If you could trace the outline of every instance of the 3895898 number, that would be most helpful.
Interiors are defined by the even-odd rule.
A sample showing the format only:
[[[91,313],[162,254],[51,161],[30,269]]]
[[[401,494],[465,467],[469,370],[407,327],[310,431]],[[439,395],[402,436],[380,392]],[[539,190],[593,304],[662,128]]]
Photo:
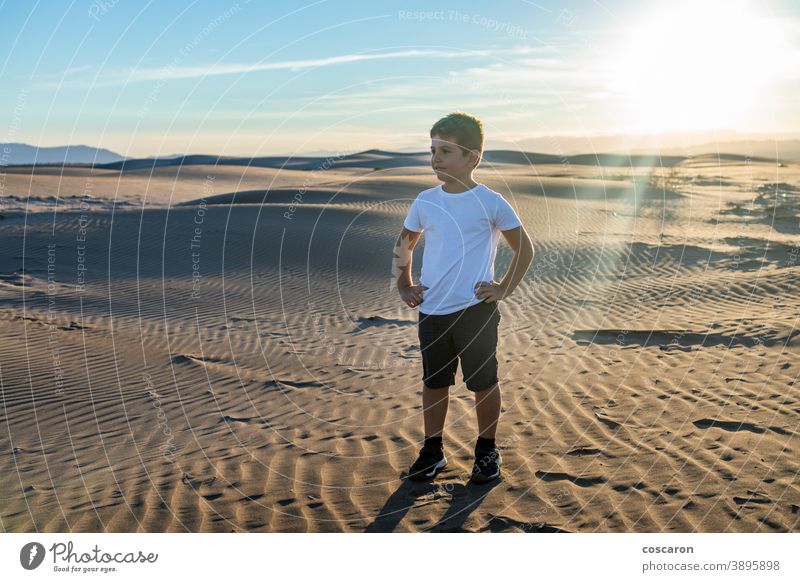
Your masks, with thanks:
[[[733,570],[774,570],[776,571],[780,569],[779,560],[770,561],[772,560],[739,560],[732,562]]]

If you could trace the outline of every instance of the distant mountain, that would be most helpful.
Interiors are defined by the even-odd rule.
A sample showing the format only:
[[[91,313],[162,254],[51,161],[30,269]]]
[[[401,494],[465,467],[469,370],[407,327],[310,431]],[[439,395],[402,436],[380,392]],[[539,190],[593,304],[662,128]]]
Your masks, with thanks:
[[[202,165],[243,166],[308,171],[321,170],[329,167],[383,169],[413,166],[429,166],[429,153],[401,153],[378,150],[369,150],[353,154],[319,157],[305,155],[285,156],[240,157],[197,154],[166,158],[151,158],[129,159],[95,166],[102,169],[127,171],[136,170],[150,170],[161,167]]]
[[[198,154],[165,158],[131,158],[104,164],[73,164],[77,166],[90,165],[97,169],[124,171],[152,171],[157,168],[172,167],[184,167],[200,165],[223,166],[242,166],[307,171],[321,170],[329,167],[380,170],[402,167],[428,167],[431,155],[427,152],[394,152],[373,149],[349,155],[324,157],[300,156],[233,157]],[[687,160],[687,156],[642,154],[636,155],[613,153],[583,154],[567,156],[510,150],[489,150],[484,153],[483,160],[489,164],[512,164],[537,165],[566,163],[583,166],[626,167],[670,167]],[[722,160],[735,161],[745,161],[744,156],[733,154],[709,154]],[[751,161],[773,161],[763,158],[752,157]]]
[[[727,130],[714,132],[672,133],[650,134],[588,134],[581,136],[546,136],[524,139],[513,144],[495,141],[487,145],[492,149],[509,149],[530,151],[567,156],[595,152],[646,155],[679,156],[693,156],[716,153],[774,159],[786,162],[800,161],[800,135],[789,133],[777,134],[772,136],[765,134],[744,134],[734,131]]]
[[[522,164],[526,165],[565,164],[616,167],[672,166],[690,158],[710,156],[729,161],[800,161],[800,139],[756,139],[694,143],[681,148],[657,146],[645,139],[631,140],[621,150],[620,139],[624,136],[610,135],[601,137],[534,138],[520,141],[512,146],[495,141],[483,155],[484,161],[491,164]],[[205,154],[175,155],[140,158],[127,158],[109,150],[85,146],[37,147],[18,143],[0,144],[0,166],[44,164],[85,166],[122,171],[151,170],[162,167],[204,165],[243,166],[312,171],[334,166],[338,168],[366,168],[376,170],[414,166],[427,167],[430,163],[430,152],[392,151],[373,149],[347,155],[277,155],[252,157]]]
[[[126,159],[125,157],[106,149],[89,147],[84,145],[45,147],[38,147],[20,143],[0,144],[0,166],[13,165],[64,164],[86,164],[93,165],[111,163]]]
[[[378,170],[401,167],[428,167],[431,155],[427,152],[393,152],[382,150],[368,150],[363,152],[338,157],[284,156],[256,157],[224,157],[209,155],[192,155],[173,158],[155,158],[131,159],[95,166],[100,169],[125,171],[152,170],[161,167],[202,165],[242,166],[311,171],[329,167],[344,168],[360,168]],[[568,163],[581,166],[626,167],[671,167],[689,158],[680,155],[662,156],[647,154],[633,155],[613,153],[583,154],[567,156],[510,150],[491,150],[484,152],[483,161],[490,164],[513,164],[536,165]],[[718,154],[719,160],[744,161],[744,156],[733,154]],[[752,157],[751,161],[771,161],[764,158]]]

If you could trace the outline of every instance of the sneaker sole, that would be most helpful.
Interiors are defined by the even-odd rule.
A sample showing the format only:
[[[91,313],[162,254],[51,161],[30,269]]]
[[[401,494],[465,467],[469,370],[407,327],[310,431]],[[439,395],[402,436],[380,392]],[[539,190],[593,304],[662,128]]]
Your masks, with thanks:
[[[447,462],[446,457],[443,457],[437,464],[433,466],[431,470],[427,473],[422,472],[411,474],[409,474],[409,478],[413,480],[424,480],[429,479],[433,477],[437,474],[446,466]]]
[[[490,476],[486,476],[480,473],[472,476],[471,481],[472,483],[481,484],[489,482],[499,478],[500,474],[500,469],[494,475]]]

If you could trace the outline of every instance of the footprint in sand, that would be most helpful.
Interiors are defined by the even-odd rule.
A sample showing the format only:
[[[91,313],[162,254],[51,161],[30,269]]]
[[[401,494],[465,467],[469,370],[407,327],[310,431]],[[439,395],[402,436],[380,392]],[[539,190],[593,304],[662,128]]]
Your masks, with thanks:
[[[544,522],[524,522],[508,517],[500,515],[491,516],[486,526],[479,531],[484,532],[490,532],[497,533],[506,531],[519,530],[532,533],[568,533],[568,531],[548,524]]]
[[[357,318],[357,327],[349,333],[353,334],[358,333],[373,327],[404,327],[415,326],[416,322],[408,320],[394,319],[385,318],[380,316],[367,316]]]
[[[749,490],[746,490],[747,496],[743,496],[741,497],[737,496],[733,496],[733,500],[737,505],[754,504],[768,504],[773,503],[772,499],[765,495],[761,493]]]
[[[567,455],[575,456],[598,455],[605,455],[605,453],[599,449],[584,447],[579,447],[566,452]]]
[[[568,480],[581,487],[589,487],[607,482],[607,479],[601,476],[593,477],[579,477],[571,475],[567,473],[559,472],[554,472],[536,471],[535,476],[543,480],[547,481]]]
[[[251,417],[237,417],[225,415],[221,418],[220,422],[232,423],[255,424],[265,425],[269,425],[269,420],[261,418]]]
[[[219,363],[223,361],[221,359],[215,358],[209,356],[189,354],[178,354],[173,357],[173,362],[177,364],[193,363],[197,364],[214,363]]]
[[[184,473],[181,478],[181,482],[194,488],[202,486],[211,486],[215,482],[216,478],[215,476],[208,478],[204,479],[200,479],[196,478],[189,474]]]
[[[708,428],[717,427],[731,432],[748,431],[760,434],[769,430],[782,435],[791,435],[796,434],[791,431],[778,427],[771,426],[764,428],[751,423],[745,422],[728,421],[713,419],[699,419],[692,423],[699,428]]]

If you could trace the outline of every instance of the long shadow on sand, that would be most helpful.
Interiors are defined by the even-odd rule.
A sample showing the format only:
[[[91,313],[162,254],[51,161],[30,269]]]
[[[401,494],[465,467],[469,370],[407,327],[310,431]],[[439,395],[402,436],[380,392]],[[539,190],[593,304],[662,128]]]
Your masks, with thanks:
[[[431,504],[438,505],[443,502],[449,502],[448,508],[444,516],[434,525],[424,529],[434,532],[469,532],[462,527],[469,516],[483,501],[492,489],[501,483],[502,478],[490,483],[478,485],[468,483],[449,483],[446,489],[433,482],[417,482],[404,479],[401,485],[387,500],[373,521],[366,527],[365,532],[385,533],[393,531],[412,508]]]

